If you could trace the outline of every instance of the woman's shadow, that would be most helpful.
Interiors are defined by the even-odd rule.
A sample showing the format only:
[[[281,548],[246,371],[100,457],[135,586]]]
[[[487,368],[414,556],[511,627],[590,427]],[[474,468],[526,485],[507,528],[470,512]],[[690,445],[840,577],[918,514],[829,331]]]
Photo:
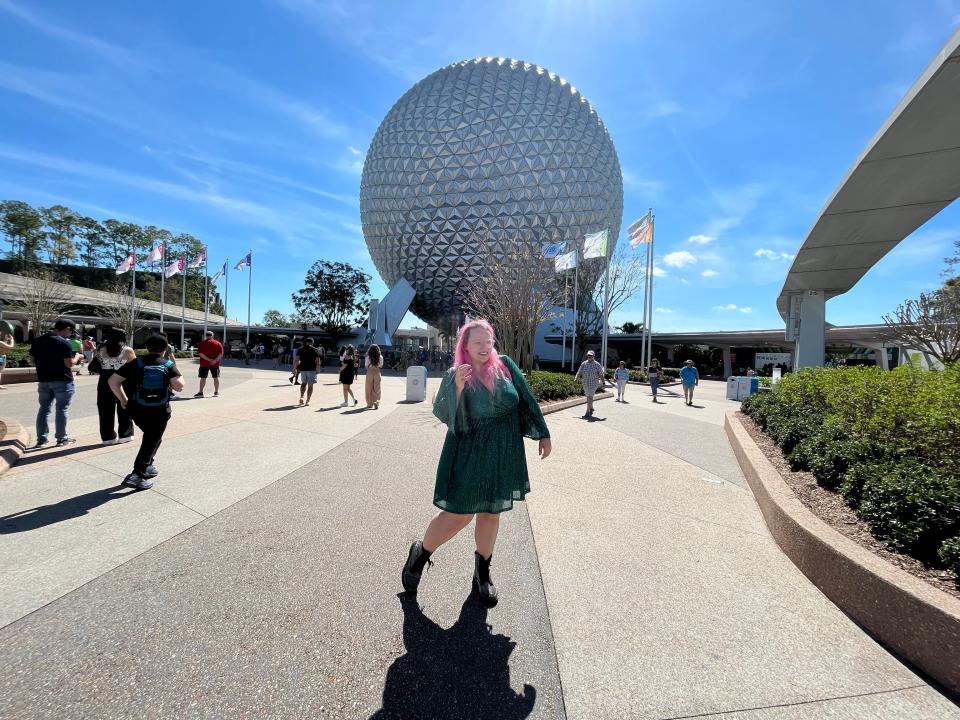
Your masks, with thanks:
[[[486,621],[487,611],[473,594],[467,597],[461,609],[459,619],[446,631],[424,615],[414,596],[399,594],[404,616],[403,638],[407,653],[396,660],[387,672],[383,696],[383,706],[369,720],[464,720],[494,718],[501,720],[518,720],[530,716],[536,701],[536,688],[526,683],[521,695],[511,688],[509,658],[516,645],[508,636],[493,633]]]

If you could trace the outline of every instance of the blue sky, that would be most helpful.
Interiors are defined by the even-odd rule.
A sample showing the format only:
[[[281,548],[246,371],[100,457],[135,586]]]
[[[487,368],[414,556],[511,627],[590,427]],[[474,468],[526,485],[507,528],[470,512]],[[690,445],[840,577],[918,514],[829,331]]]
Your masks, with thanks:
[[[40,206],[58,202],[95,217],[127,219],[196,235],[209,245],[211,267],[254,251],[254,318],[270,307],[292,311],[289,297],[314,259],[358,263],[374,276],[374,295],[386,292],[365,248],[358,209],[360,172],[367,145],[388,108],[418,79],[451,62],[477,56],[508,56],[541,65],[569,80],[590,100],[609,128],[625,177],[624,227],[652,206],[657,216],[656,330],[781,327],[774,303],[790,260],[819,210],[871,136],[960,22],[960,0],[749,3],[568,1],[379,3],[270,0],[142,3],[0,0],[0,199],[21,199]],[[836,324],[880,322],[880,314],[938,282],[943,259],[960,233],[960,208],[954,204],[928,223],[874,268],[851,292],[828,303],[827,320]],[[230,315],[244,316],[246,278],[231,272]],[[614,323],[641,318],[639,297],[612,317]]]

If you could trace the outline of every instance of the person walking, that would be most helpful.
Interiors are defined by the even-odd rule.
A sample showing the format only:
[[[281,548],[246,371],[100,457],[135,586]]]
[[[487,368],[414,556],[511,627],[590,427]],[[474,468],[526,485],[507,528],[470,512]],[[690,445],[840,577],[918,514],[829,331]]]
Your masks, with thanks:
[[[171,416],[170,399],[171,390],[182,392],[184,388],[184,381],[176,365],[165,357],[168,348],[165,336],[157,334],[149,337],[146,342],[147,354],[120,367],[109,380],[109,385],[123,408],[127,410],[142,433],[141,447],[134,461],[133,471],[125,477],[121,483],[139,489],[150,489],[159,473],[154,463],[165,430]],[[132,395],[127,394],[125,384],[132,390]]]
[[[0,390],[7,389],[2,384],[2,373],[6,366],[6,358],[5,351],[13,350],[16,344],[9,325],[6,321],[0,321],[0,350]]]
[[[92,336],[87,336],[83,342],[82,347],[83,356],[88,369],[88,374],[93,374],[90,370],[90,366],[97,348],[96,343]]]
[[[366,368],[365,387],[365,399],[367,409],[378,409],[381,396],[381,371],[383,364],[383,359],[380,348],[377,344],[372,344],[368,349],[365,361]]]
[[[500,598],[490,570],[501,514],[512,509],[514,502],[523,500],[530,489],[523,437],[538,440],[540,459],[546,459],[551,453],[550,435],[538,403],[513,359],[496,353],[492,326],[485,320],[473,320],[461,329],[456,346],[454,365],[444,376],[433,405],[433,414],[448,427],[437,470],[433,503],[440,510],[430,522],[422,539],[412,542],[401,575],[402,586],[409,594],[417,592],[424,568],[438,548],[456,535],[476,517],[473,586],[484,606],[494,607]]]
[[[133,441],[134,429],[132,420],[126,409],[121,406],[118,399],[110,387],[109,380],[114,373],[127,363],[136,358],[133,349],[126,344],[126,334],[121,330],[112,330],[97,356],[101,367],[97,388],[97,406],[100,425],[100,434],[103,446]]]
[[[339,375],[339,382],[341,383],[343,391],[343,400],[341,407],[348,407],[348,395],[353,401],[353,406],[357,405],[358,401],[353,394],[351,387],[355,379],[356,373],[356,353],[355,349],[352,345],[348,345],[345,350],[342,357]]]
[[[204,339],[198,347],[200,365],[198,374],[199,378],[199,389],[194,398],[203,398],[206,381],[208,376],[212,376],[214,385],[213,397],[219,397],[221,363],[224,352],[222,344],[216,340],[213,332],[208,330],[204,335]]]
[[[70,405],[75,392],[73,368],[82,362],[82,354],[73,351],[69,339],[73,333],[75,325],[72,321],[62,319],[55,322],[53,331],[35,338],[31,344],[30,353],[34,360],[38,382],[39,409],[36,421],[36,439],[35,448],[41,448],[48,443],[48,420],[52,404],[56,403],[55,420],[55,435],[58,447],[74,444],[76,440],[67,435],[67,426]]]
[[[595,360],[595,352],[591,349],[587,354],[587,358],[581,365],[576,372],[574,380],[580,379],[587,401],[587,410],[584,417],[592,417],[594,412],[593,401],[594,403],[594,397],[603,376],[603,368],[600,363]]]
[[[654,403],[658,402],[657,397],[659,385],[663,378],[663,373],[658,361],[656,358],[652,358],[649,366],[647,369],[647,376],[650,386]]]
[[[617,388],[617,396],[616,401],[627,402],[622,398],[624,397],[625,389],[629,376],[629,372],[624,361],[620,361],[617,369],[614,374]]]
[[[314,347],[312,338],[307,337],[295,356],[294,374],[298,375],[297,384],[301,384],[299,406],[308,406],[317,380],[317,374],[319,367],[319,354]]]
[[[694,388],[699,384],[699,374],[694,364],[693,360],[686,360],[683,368],[679,371],[682,383],[686,405],[691,406],[693,405]]]
[[[299,353],[302,347],[302,343],[297,342],[293,347],[292,352],[292,373],[289,379],[290,383],[296,385],[300,385],[300,367],[298,361]]]

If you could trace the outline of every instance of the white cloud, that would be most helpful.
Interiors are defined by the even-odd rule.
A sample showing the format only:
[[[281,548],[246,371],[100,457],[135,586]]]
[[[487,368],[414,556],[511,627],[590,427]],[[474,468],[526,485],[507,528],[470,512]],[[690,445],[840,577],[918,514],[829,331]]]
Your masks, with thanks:
[[[671,314],[675,312],[673,309],[669,308],[662,307],[658,307],[654,309],[656,313],[667,314]]]
[[[754,256],[764,258],[770,260],[788,260],[793,259],[794,254],[783,252],[779,252],[765,248],[761,248],[755,251]]]
[[[636,194],[653,199],[658,197],[663,188],[663,183],[659,181],[641,177],[621,165],[621,172],[623,183],[626,188],[631,190]]]
[[[700,276],[709,278],[718,276],[720,274],[716,271],[711,269],[707,269],[702,272]]]
[[[713,310],[724,311],[733,311],[738,310],[738,305],[731,303],[726,305],[719,305],[713,306]]]
[[[355,156],[360,156],[363,154],[362,152],[351,145],[347,148],[350,153]]]
[[[660,278],[667,276],[667,272],[660,267],[655,265],[653,269],[653,276]]]
[[[752,308],[747,306],[741,307],[733,303],[730,303],[725,305],[719,305],[713,306],[713,309],[717,311],[738,311],[744,314],[750,314],[753,312]]]
[[[688,251],[683,250],[669,253],[663,257],[663,262],[667,265],[672,267],[681,268],[685,266],[696,262],[696,257]]]
[[[713,241],[717,238],[714,236],[702,234],[697,234],[689,237],[688,242],[701,245],[705,245]]]
[[[752,313],[752,308],[750,307],[743,307],[739,308],[740,313],[748,314]]]

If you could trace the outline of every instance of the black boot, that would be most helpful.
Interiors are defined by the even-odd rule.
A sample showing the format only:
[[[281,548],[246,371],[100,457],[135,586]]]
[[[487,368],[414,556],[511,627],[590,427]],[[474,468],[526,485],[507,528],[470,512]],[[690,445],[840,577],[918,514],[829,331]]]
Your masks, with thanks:
[[[422,572],[424,564],[433,565],[433,561],[428,559],[430,554],[423,551],[422,542],[419,540],[413,543],[410,548],[407,559],[403,567],[402,574],[402,584],[405,591],[412,593],[416,593],[422,576]]]
[[[497,589],[494,585],[490,576],[490,566],[492,559],[492,555],[486,559],[475,550],[475,572],[473,580],[473,588],[478,593],[480,601],[485,607],[493,607],[497,605],[498,599]]]

